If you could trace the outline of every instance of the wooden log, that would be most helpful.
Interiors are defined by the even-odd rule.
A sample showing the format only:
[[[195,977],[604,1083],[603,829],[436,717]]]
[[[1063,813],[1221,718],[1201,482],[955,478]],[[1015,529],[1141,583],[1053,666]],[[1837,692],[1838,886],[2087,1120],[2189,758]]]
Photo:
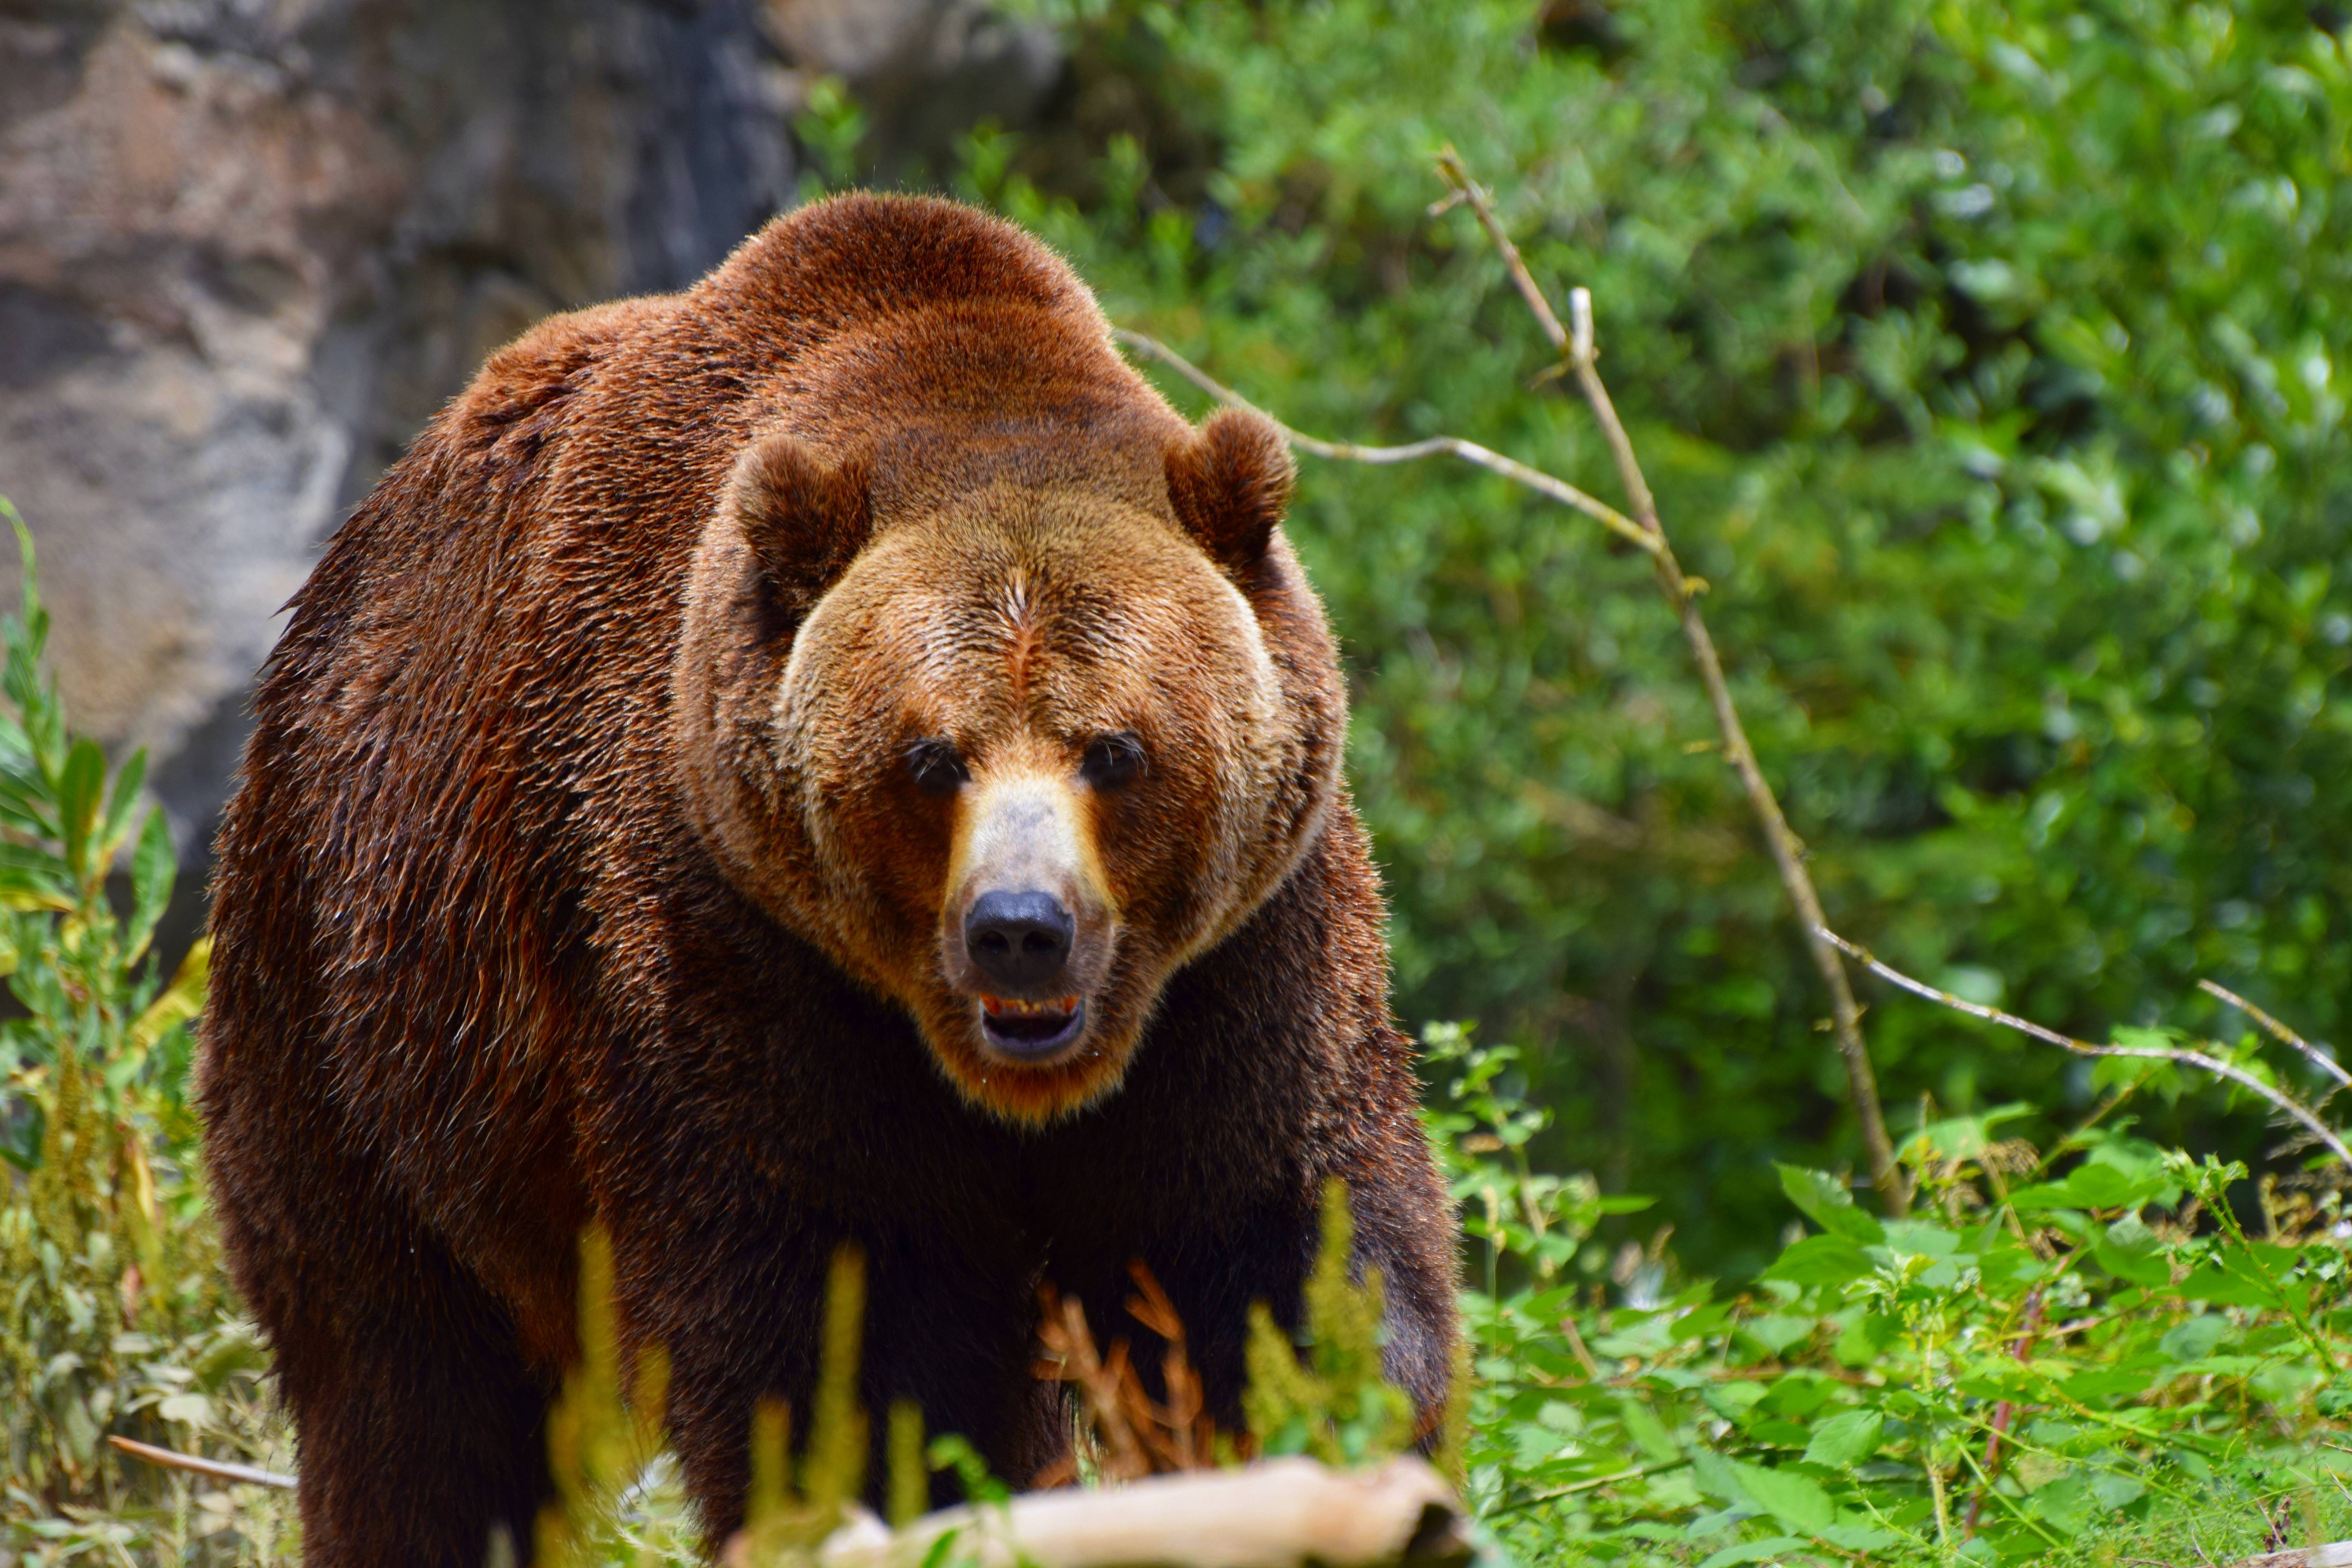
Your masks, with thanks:
[[[957,1558],[993,1568],[1460,1568],[1473,1556],[1466,1516],[1449,1488],[1426,1463],[1408,1457],[1370,1471],[1339,1471],[1305,1458],[1282,1458],[1239,1468],[1166,1475],[1097,1490],[1070,1489],[1019,1495],[999,1508],[963,1507],[934,1512],[895,1533],[864,1512],[829,1539],[817,1555],[823,1568],[917,1568],[944,1536],[955,1532]],[[726,1568],[760,1568],[740,1535],[725,1553]]]
[[[2227,1568],[2352,1568],[2352,1541],[2331,1543],[2262,1554],[2234,1562]]]

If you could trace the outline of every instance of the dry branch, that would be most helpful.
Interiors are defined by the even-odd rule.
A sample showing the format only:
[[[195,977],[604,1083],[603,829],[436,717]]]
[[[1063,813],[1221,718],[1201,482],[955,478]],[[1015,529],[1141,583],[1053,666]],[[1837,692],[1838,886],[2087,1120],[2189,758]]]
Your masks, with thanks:
[[[1113,337],[1129,350],[1162,363],[1221,404],[1254,411],[1276,425],[1294,448],[1320,458],[1375,465],[1397,464],[1438,456],[1451,456],[1502,476],[1584,513],[1644,552],[1655,554],[1660,543],[1623,513],[1563,480],[1465,439],[1444,435],[1400,446],[1370,446],[1328,441],[1295,429],[1204,373],[1168,345],[1145,334],[1114,327]]]
[[[1296,449],[1328,458],[1384,465],[1445,454],[1471,462],[1579,510],[1649,554],[1662,593],[1674,609],[1698,667],[1724,744],[1762,829],[1777,870],[1808,934],[1808,945],[1831,996],[1834,1032],[1875,1184],[1891,1213],[1907,1209],[1907,1193],[1888,1137],[1853,994],[1835,949],[1811,934],[1825,927],[1826,916],[1803,863],[1805,853],[1762,773],[1727,688],[1718,654],[1695,601],[1701,584],[1683,573],[1664,533],[1652,492],[1597,369],[1589,291],[1579,289],[1570,293],[1574,331],[1563,328],[1504,229],[1485,190],[1472,180],[1459,157],[1448,150],[1439,163],[1454,193],[1444,205],[1468,203],[1504,260],[1515,286],[1578,381],[1611,447],[1635,515],[1629,517],[1567,482],[1456,437],[1440,437],[1397,447],[1372,447],[1334,442],[1306,435],[1275,419]],[[1126,347],[1161,362],[1220,402],[1265,413],[1155,339],[1117,328],[1113,335]]]
[[[2191,1048],[2098,1045],[2078,1039],[2007,1012],[1967,1000],[1895,970],[1864,949],[1822,926],[1815,928],[1820,937],[1888,982],[1928,1000],[2083,1056],[2160,1060],[2200,1068],[2239,1084],[2297,1122],[2332,1152],[2339,1162],[2352,1169],[2352,1149],[2305,1107],[2238,1066]]]
[[[288,1490],[296,1489],[295,1478],[240,1464],[210,1459],[110,1434],[108,1441],[116,1450],[152,1464],[224,1480]]]
[[[1754,753],[1726,682],[1719,657],[1696,602],[1696,585],[1682,571],[1667,540],[1637,456],[1598,371],[1590,291],[1578,287],[1570,293],[1572,328],[1564,329],[1504,228],[1487,192],[1472,178],[1463,160],[1450,147],[1438,159],[1456,198],[1472,208],[1549,342],[1571,370],[1611,448],[1635,520],[1655,544],[1650,552],[1659,588],[1677,617],[1710,700],[1726,751],[1743,785],[1783,885],[1808,934],[1807,944],[1832,999],[1832,1026],[1877,1191],[1892,1214],[1907,1210],[1908,1195],[1889,1140],[1851,984],[1835,950],[1811,934],[1826,926],[1826,917],[1804,864],[1805,848],[1789,825]]]
[[[958,1532],[956,1557],[992,1568],[1109,1568],[1149,1563],[1181,1568],[1367,1568],[1391,1564],[1426,1568],[1466,1563],[1472,1554],[1466,1520],[1450,1490],[1426,1462],[1405,1457],[1366,1473],[1337,1471],[1296,1457],[1243,1468],[1162,1476],[1108,1490],[1027,1493],[999,1507],[954,1509],[930,1514],[894,1534],[868,1516],[835,1535],[817,1554],[823,1568],[917,1568],[948,1532]],[[731,1549],[730,1568],[749,1567]]]
[[[2200,988],[2245,1014],[2267,1033],[2296,1051],[2336,1081],[2338,1087],[2352,1087],[2352,1076],[2332,1058],[2314,1046],[2291,1028],[2263,1010],[2209,979],[2199,981]]]

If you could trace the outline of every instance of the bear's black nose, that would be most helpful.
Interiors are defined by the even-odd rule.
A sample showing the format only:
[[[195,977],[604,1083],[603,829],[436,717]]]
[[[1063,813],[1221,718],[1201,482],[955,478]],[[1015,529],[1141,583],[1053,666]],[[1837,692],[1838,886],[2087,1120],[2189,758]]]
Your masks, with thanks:
[[[972,903],[964,923],[964,938],[969,957],[983,974],[1009,990],[1024,990],[1046,985],[1062,972],[1067,960],[1075,930],[1074,918],[1059,900],[1048,892],[985,892]]]

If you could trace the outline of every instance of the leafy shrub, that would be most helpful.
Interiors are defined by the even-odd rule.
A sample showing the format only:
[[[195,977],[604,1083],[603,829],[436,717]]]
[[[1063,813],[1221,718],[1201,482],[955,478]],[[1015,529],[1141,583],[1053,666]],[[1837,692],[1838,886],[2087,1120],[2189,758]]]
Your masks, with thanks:
[[[1548,292],[1592,288],[1609,380],[1721,644],[1749,732],[1801,837],[1833,924],[1905,969],[2090,1038],[2174,1011],[2207,974],[2338,1041],[2351,1011],[2352,795],[2327,784],[2352,770],[2352,434],[2341,405],[2352,345],[2352,207],[2339,198],[2352,91],[2341,8],[1925,0],[1666,0],[1638,5],[1366,0],[1041,3],[1066,31],[1107,153],[1080,177],[1011,136],[976,136],[959,188],[1045,232],[1097,283],[1114,321],[1153,333],[1299,428],[1353,441],[1465,436],[1614,496],[1610,459],[1468,215],[1431,216],[1436,149],[1457,144]],[[1520,1052],[1505,1075],[1556,1113],[1538,1162],[1656,1195],[1689,1257],[1727,1271],[1761,1268],[1778,1220],[1770,1159],[1828,1167],[1858,1156],[1822,1019],[1826,1010],[1644,562],[1551,503],[1454,466],[1367,468],[1307,459],[1290,530],[1345,642],[1356,712],[1349,768],[1393,900],[1401,1008],[1411,1017],[1477,1017]],[[2024,1133],[2053,1144],[2097,1093],[2074,1062],[1920,1009],[1868,1021],[1888,1106],[2034,1106]],[[2152,1136],[2196,1149],[2254,1151],[2260,1110],[2203,1087],[2147,1114]]]
[[[1505,1052],[1442,1026],[1428,1032],[1432,1058],[1452,1075],[1451,1109],[1435,1115],[1491,1283],[1465,1297],[1476,1353],[1468,1490],[1489,1525],[1526,1563],[1705,1561],[2060,1562],[2101,1549],[2168,1561],[2185,1531],[2220,1555],[2352,1534],[2352,1450],[2332,1441],[2352,1412],[2352,1233],[2339,1192],[2263,1186],[2263,1235],[2250,1235],[2228,1200],[2243,1167],[2162,1150],[2117,1125],[2093,1120],[2043,1152],[2000,1134],[2023,1108],[1932,1122],[1902,1151],[1922,1197],[1916,1218],[1880,1221],[1855,1205],[1846,1182],[1821,1171],[1781,1165],[1780,1195],[1810,1222],[1748,1289],[1676,1279],[1663,1246],[1617,1258],[1588,1242],[1600,1211],[1577,1184],[1534,1182],[1510,1156],[1543,1113],[1491,1089]]]
[[[285,1521],[247,1488],[195,1487],[183,1475],[122,1460],[102,1440],[110,1434],[241,1460],[271,1441],[257,1384],[265,1359],[250,1324],[232,1314],[194,1157],[195,1130],[185,1102],[190,1021],[202,1003],[205,950],[200,942],[166,986],[148,951],[175,872],[173,852],[159,810],[133,822],[144,761],[135,753],[110,780],[99,747],[69,734],[53,679],[39,663],[47,631],[29,533],[3,499],[24,553],[23,606],[0,627],[5,656],[0,717],[0,971],[21,1014],[0,1024],[0,1434],[5,1441],[5,1540],[26,1563],[148,1547],[198,1561],[233,1561],[247,1550],[268,1551]],[[128,913],[109,900],[106,881],[123,848],[133,845]]]

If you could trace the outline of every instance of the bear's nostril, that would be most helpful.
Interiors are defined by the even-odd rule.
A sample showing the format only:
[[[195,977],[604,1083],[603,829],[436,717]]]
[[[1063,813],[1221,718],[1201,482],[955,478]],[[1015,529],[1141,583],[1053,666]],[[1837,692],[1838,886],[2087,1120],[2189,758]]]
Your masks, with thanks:
[[[1066,964],[1075,931],[1075,921],[1060,900],[1048,892],[988,892],[974,900],[966,917],[964,932],[967,953],[975,966],[996,984],[1014,992],[1042,986],[1057,978]]]

